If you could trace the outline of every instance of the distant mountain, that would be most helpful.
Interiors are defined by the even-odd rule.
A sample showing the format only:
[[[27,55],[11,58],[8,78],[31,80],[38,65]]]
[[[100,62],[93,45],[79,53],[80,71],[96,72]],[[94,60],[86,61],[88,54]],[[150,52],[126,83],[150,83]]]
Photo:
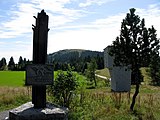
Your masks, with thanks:
[[[47,57],[49,63],[52,63],[53,61],[55,62],[68,63],[72,63],[70,62],[77,60],[75,61],[80,60],[87,58],[91,58],[90,59],[98,56],[101,57],[103,57],[103,52],[93,51],[88,50],[76,49],[64,49],[66,50],[61,50],[57,52],[55,52],[51,54],[48,55],[48,59]]]

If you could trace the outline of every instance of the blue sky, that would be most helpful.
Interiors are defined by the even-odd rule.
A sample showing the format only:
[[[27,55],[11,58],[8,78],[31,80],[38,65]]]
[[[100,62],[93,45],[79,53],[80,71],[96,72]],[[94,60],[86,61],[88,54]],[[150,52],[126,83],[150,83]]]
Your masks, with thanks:
[[[157,32],[157,34],[160,39],[160,0],[0,0],[0,60],[3,56],[8,60],[12,55],[17,63],[19,56],[21,56],[31,60],[32,58],[32,38],[33,40],[32,24],[35,24],[35,20],[32,16],[37,16],[37,13],[44,9],[49,16],[49,26],[50,30],[48,34],[48,54],[59,50],[66,49],[83,49],[101,51],[108,45],[110,45],[115,38],[119,35],[120,27],[122,20],[126,15],[128,13],[130,8],[136,8],[136,12],[141,18],[145,18],[146,26],[150,28],[153,24]]]

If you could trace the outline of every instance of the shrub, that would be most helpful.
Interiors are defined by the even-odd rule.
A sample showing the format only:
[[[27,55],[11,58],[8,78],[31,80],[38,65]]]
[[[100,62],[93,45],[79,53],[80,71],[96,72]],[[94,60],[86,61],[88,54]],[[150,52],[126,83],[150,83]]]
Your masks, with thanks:
[[[56,79],[55,78],[54,86],[52,87],[54,95],[57,100],[62,106],[69,107],[69,105],[71,101],[72,95],[74,90],[76,90],[77,86],[78,86],[76,77],[74,73],[73,73],[71,68],[69,65],[67,72],[61,71],[62,70],[58,71]]]

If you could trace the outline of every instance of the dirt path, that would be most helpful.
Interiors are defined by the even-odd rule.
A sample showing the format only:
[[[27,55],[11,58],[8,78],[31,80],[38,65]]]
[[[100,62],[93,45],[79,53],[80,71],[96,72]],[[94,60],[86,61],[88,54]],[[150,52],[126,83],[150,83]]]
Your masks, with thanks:
[[[110,79],[104,76],[103,76],[96,74],[94,75],[96,76],[103,79],[107,80],[111,80]]]

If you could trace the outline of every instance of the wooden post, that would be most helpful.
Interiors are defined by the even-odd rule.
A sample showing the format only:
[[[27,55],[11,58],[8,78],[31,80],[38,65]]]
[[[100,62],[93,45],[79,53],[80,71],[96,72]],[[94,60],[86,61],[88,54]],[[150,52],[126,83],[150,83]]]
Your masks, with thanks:
[[[37,18],[34,16],[34,17],[36,20],[36,26],[32,25],[33,26],[32,30],[33,28],[33,64],[45,64],[47,60],[47,47],[48,31],[49,31],[48,26],[48,20],[49,18],[44,11],[43,9],[40,14],[39,12]],[[33,103],[35,108],[42,108],[46,107],[46,86],[44,85],[33,85],[32,88],[32,103]]]

